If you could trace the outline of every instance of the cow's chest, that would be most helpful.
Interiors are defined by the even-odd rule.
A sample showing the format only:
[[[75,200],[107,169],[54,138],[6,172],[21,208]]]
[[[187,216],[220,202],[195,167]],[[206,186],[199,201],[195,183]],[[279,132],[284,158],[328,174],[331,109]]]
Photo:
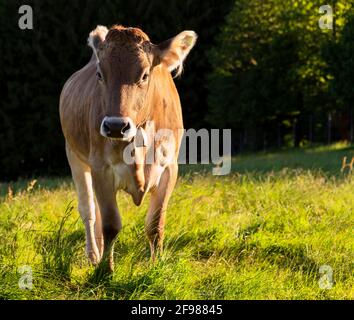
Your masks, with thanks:
[[[137,175],[133,167],[123,163],[111,165],[114,177],[114,182],[116,190],[124,190],[133,196],[137,196],[139,192],[139,187],[136,179]],[[149,191],[152,188],[156,187],[159,183],[162,174],[164,170],[164,166],[154,164],[149,166],[147,172],[145,169],[145,192]]]
[[[114,182],[116,190],[124,190],[133,196],[134,199],[137,199],[150,190],[155,189],[159,184],[162,175],[165,169],[168,164],[173,153],[170,149],[168,144],[155,141],[155,144],[150,146],[148,150],[141,148],[136,148],[134,157],[135,163],[133,164],[128,164],[112,156],[116,153],[112,153],[109,161],[114,177]],[[150,135],[148,140],[151,141]]]
[[[111,166],[113,172],[114,178],[115,188],[118,190],[122,189],[130,193],[135,192],[136,186],[131,168],[126,164],[125,163],[121,163],[119,164],[115,164]]]

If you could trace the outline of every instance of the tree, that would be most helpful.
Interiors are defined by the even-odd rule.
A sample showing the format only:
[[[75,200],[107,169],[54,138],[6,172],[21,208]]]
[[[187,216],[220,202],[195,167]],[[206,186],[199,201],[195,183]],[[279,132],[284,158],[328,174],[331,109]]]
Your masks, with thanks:
[[[318,1],[292,0],[266,0],[259,2],[241,0],[235,2],[218,39],[218,43],[210,52],[210,61],[213,68],[209,80],[210,91],[208,121],[219,126],[232,127],[240,139],[234,139],[239,145],[258,149],[268,145],[271,139],[273,145],[280,145],[289,134],[293,136],[293,143],[296,147],[306,139],[313,139],[313,128],[319,127],[313,122],[314,114],[318,121],[322,121],[322,113],[326,114],[336,107],[327,91],[330,78],[327,68],[327,63],[321,52],[323,45],[333,40],[333,30],[319,30],[319,5]],[[337,14],[343,12],[347,6],[343,5],[344,1],[336,1]],[[338,18],[336,24],[338,33],[343,20]]]
[[[331,75],[330,87],[330,91],[337,102],[337,105],[340,106],[349,113],[350,139],[353,142],[353,126],[354,98],[354,45],[353,41],[354,37],[354,15],[349,15],[341,36],[337,42],[331,43],[324,47],[323,53],[328,62],[328,69]]]

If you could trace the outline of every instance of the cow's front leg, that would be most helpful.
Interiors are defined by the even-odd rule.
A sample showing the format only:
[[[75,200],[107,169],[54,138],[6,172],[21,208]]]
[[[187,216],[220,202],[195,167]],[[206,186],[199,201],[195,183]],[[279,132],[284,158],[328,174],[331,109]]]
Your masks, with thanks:
[[[66,144],[66,151],[74,182],[78,196],[78,209],[83,222],[85,226],[86,240],[86,252],[89,259],[93,264],[97,264],[100,260],[101,256],[98,247],[97,247],[95,231],[96,223],[95,206],[90,167],[78,158],[74,152],[70,148],[68,144]]]
[[[157,252],[159,249],[162,253],[163,247],[164,229],[165,223],[165,219],[166,211],[169,199],[173,190],[177,179],[178,165],[176,164],[170,164],[165,170],[162,174],[160,181],[157,187],[152,191],[150,204],[147,216],[146,217],[145,228],[147,236],[149,240],[152,260],[155,261]]]
[[[122,226],[120,217],[116,201],[116,190],[114,184],[114,176],[109,167],[104,167],[99,170],[92,171],[93,185],[98,205],[100,210],[104,244],[103,257],[103,263],[108,263],[108,270],[112,272],[114,268],[113,254],[114,242]]]

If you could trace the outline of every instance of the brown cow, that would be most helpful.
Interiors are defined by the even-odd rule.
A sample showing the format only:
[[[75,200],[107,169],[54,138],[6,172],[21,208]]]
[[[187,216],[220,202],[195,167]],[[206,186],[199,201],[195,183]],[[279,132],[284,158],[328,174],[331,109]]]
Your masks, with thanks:
[[[150,245],[152,259],[154,260],[158,249],[162,247],[165,219],[167,204],[176,182],[178,167],[177,161],[183,126],[180,100],[170,72],[176,69],[176,75],[181,73],[184,60],[194,45],[197,37],[193,31],[185,31],[159,45],[152,44],[146,34],[138,28],[129,28],[116,25],[108,29],[100,25],[89,34],[88,42],[93,51],[92,57],[88,64],[70,77],[64,86],[60,99],[60,116],[62,128],[66,141],[66,151],[78,197],[78,208],[86,230],[86,250],[88,257],[93,264],[99,263],[103,256],[108,257],[109,270],[113,270],[113,243],[121,228],[121,221],[116,201],[117,190],[122,189],[131,195],[135,204],[140,205],[147,192],[151,192],[151,200],[146,219],[145,226]],[[126,154],[136,161],[126,161]],[[152,154],[151,161],[147,161],[147,154]],[[165,130],[173,134],[159,134]]]

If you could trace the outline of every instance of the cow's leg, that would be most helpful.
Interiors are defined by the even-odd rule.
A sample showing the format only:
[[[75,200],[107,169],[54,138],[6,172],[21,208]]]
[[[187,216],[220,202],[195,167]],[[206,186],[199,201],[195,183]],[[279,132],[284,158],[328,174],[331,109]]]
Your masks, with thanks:
[[[99,251],[100,257],[102,257],[104,248],[104,243],[102,226],[102,222],[101,215],[98,204],[96,198],[95,201],[96,218],[95,229],[95,237],[97,246]]]
[[[106,168],[102,168],[96,171],[93,170],[92,174],[94,190],[101,215],[103,238],[103,253],[104,263],[108,262],[108,267],[109,271],[113,271],[114,266],[113,255],[114,240],[115,240],[122,226],[120,217],[116,201],[116,190],[114,186],[114,176],[110,169]]]
[[[147,236],[149,240],[151,253],[151,257],[153,261],[155,260],[158,248],[162,253],[163,245],[164,231],[165,219],[166,211],[169,199],[173,190],[177,179],[178,165],[176,164],[170,164],[165,170],[162,174],[159,184],[156,189],[152,191],[150,204],[146,218],[145,224],[145,228]]]
[[[86,234],[86,252],[89,259],[93,264],[97,264],[100,260],[101,256],[96,243],[95,234],[95,226],[96,218],[95,205],[90,167],[78,158],[68,145],[66,145],[66,151],[69,164],[71,168],[72,175],[78,196],[78,209],[83,222],[84,222]]]

